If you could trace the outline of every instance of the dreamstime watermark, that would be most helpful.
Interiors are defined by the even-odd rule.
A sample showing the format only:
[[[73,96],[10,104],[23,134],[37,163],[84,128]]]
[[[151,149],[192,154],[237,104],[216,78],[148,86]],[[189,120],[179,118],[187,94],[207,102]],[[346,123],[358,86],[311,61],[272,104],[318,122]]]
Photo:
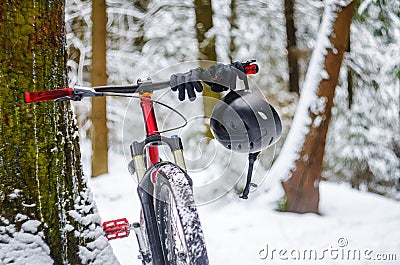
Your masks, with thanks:
[[[375,261],[395,261],[400,259],[400,254],[392,253],[378,253],[369,248],[349,248],[347,238],[342,237],[337,240],[337,245],[321,249],[305,248],[306,249],[293,248],[289,249],[285,248],[273,248],[267,244],[265,248],[261,249],[258,254],[261,260],[326,260],[328,259],[333,260],[354,261],[358,260]]]

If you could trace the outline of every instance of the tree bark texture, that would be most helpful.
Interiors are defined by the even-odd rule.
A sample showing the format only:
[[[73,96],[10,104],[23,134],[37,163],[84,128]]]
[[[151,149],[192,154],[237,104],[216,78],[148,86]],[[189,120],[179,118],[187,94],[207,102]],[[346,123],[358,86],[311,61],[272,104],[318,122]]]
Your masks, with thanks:
[[[289,73],[289,91],[299,94],[300,89],[299,88],[299,73],[298,60],[297,55],[295,51],[297,49],[296,38],[296,29],[294,21],[294,0],[285,0],[284,6],[285,8],[286,31],[287,37],[287,54]]]
[[[331,48],[328,48],[325,58],[324,67],[329,77],[320,81],[317,93],[318,100],[322,101],[323,109],[317,113],[309,108],[309,115],[311,119],[309,131],[305,137],[304,144],[297,160],[295,169],[290,178],[283,185],[287,199],[287,210],[292,212],[303,213],[309,212],[318,213],[319,195],[319,183],[321,179],[322,165],[327,131],[331,117],[335,88],[338,82],[339,73],[344,53],[347,47],[351,21],[355,7],[357,1],[353,1],[345,7],[337,7],[337,16],[333,26],[333,30],[329,37],[331,44]]]
[[[213,27],[213,16],[212,5],[211,0],[194,0],[195,7],[196,21],[196,33],[199,49],[199,54],[198,56],[199,60],[207,60],[215,62],[217,61],[217,56],[215,48],[215,37],[209,38],[206,37],[207,32]],[[204,115],[206,119],[210,117],[215,104],[221,97],[220,93],[216,93],[212,91],[209,86],[203,83],[204,88],[202,93],[203,97],[203,105]],[[210,124],[206,124],[207,128],[205,135],[206,137],[213,138],[209,125]],[[210,65],[201,63],[200,67],[209,67]]]
[[[91,80],[92,86],[98,86],[107,85],[106,60],[106,25],[107,21],[106,12],[106,5],[105,0],[92,0],[92,59]],[[92,177],[93,177],[108,173],[108,132],[106,112],[106,97],[92,98],[92,109],[91,113],[92,127]]]
[[[2,244],[9,245],[12,240],[16,240],[12,231],[19,232],[26,221],[35,220],[40,222],[39,230],[30,232],[42,238],[50,250],[49,255],[55,264],[83,264],[78,254],[80,246],[92,241],[84,232],[88,229],[95,229],[100,226],[99,219],[93,223],[90,219],[83,221],[76,217],[93,214],[97,211],[85,195],[88,191],[85,180],[82,175],[79,144],[76,128],[69,103],[44,103],[24,104],[23,92],[53,89],[67,86],[64,18],[64,0],[47,1],[43,0],[25,1],[3,0],[0,4],[0,209],[0,253]]]
[[[235,56],[237,48],[235,42],[235,31],[239,30],[238,23],[237,4],[237,0],[231,0],[230,6],[231,12],[229,19],[230,27],[230,42],[229,49],[230,55],[229,53],[229,58],[231,62],[235,61]]]
[[[348,108],[351,109],[353,102],[354,90],[353,92],[354,87],[353,78],[353,74],[352,70],[350,66],[347,66],[347,82],[348,100]],[[349,35],[348,42],[346,52],[351,52],[351,39]]]

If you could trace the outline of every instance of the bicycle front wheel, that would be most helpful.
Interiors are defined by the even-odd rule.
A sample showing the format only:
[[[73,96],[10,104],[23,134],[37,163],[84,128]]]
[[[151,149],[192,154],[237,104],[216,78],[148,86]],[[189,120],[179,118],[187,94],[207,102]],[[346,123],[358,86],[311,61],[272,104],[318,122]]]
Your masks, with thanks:
[[[154,202],[155,213],[165,264],[170,265],[209,265],[203,233],[195,204],[190,177],[181,169],[172,163],[167,163],[158,169],[154,192],[155,204]]]

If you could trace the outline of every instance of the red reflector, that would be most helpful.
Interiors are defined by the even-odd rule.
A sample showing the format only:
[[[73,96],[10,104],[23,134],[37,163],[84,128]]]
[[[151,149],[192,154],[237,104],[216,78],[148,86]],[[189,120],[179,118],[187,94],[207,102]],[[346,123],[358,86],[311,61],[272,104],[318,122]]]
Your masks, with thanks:
[[[259,69],[257,64],[249,64],[251,65],[246,65],[244,68],[246,74],[256,74],[259,70]]]
[[[24,99],[26,103],[36,102],[40,102],[53,100],[64,97],[68,97],[73,98],[73,88],[63,88],[59,89],[53,90],[34,92],[25,92],[25,94]]]

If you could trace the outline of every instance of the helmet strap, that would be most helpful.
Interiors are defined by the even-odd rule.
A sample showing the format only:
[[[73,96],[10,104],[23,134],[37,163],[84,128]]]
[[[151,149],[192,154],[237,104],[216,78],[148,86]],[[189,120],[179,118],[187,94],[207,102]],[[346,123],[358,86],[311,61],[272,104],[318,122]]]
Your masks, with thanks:
[[[247,75],[244,75],[242,78],[242,79],[244,83],[245,90],[249,90],[249,87]]]
[[[250,190],[250,186],[257,186],[256,184],[252,183],[251,183],[253,171],[254,162],[255,162],[260,152],[256,152],[254,153],[249,153],[248,160],[249,161],[248,168],[247,178],[245,187],[242,195],[240,196],[239,197],[243,199],[248,199],[248,195]]]
[[[249,90],[249,86],[247,77],[242,81],[244,82],[245,90]]]

